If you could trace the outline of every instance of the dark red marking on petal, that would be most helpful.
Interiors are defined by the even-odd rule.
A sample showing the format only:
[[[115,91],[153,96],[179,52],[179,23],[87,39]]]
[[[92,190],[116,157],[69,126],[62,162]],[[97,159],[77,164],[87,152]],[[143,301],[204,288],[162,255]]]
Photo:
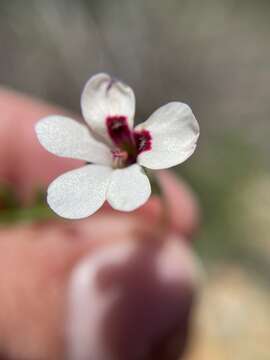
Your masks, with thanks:
[[[128,147],[129,148],[133,143],[133,137],[128,125],[127,118],[124,116],[110,116],[106,118],[107,129],[110,136],[110,137],[115,145],[121,149],[126,151],[129,152],[127,148]]]
[[[152,138],[150,132],[146,130],[140,130],[142,131],[137,131],[133,133],[135,141],[137,152],[137,154],[139,154],[144,151],[148,151],[151,150],[152,146]]]

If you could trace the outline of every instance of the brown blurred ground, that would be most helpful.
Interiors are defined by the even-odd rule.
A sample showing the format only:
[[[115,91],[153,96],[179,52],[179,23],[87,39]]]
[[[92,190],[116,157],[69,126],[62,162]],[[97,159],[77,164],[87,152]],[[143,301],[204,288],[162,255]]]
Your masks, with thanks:
[[[269,339],[270,331],[269,315],[270,293],[269,288],[264,285],[258,278],[248,275],[240,266],[231,266],[227,264],[212,270],[204,286],[201,298],[198,304],[194,317],[194,335],[192,340],[185,360],[227,360],[231,359],[246,360],[252,360],[256,359],[265,360],[269,359],[270,349]]]

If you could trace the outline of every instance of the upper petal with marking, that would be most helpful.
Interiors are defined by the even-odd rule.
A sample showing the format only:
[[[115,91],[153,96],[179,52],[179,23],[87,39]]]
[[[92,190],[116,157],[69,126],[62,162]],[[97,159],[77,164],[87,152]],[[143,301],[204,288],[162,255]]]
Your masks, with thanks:
[[[135,131],[147,130],[150,134],[151,138],[151,145],[149,150],[140,153],[137,159],[139,164],[151,169],[163,169],[171,167],[181,163],[187,159],[194,152],[199,134],[199,126],[197,121],[189,106],[180,102],[171,102],[155,111],[149,118],[149,119],[135,128]]]
[[[83,160],[104,165],[111,165],[112,161],[111,153],[109,148],[101,142],[97,141],[91,134],[89,129],[84,125],[67,117],[55,115],[56,116],[50,116],[40,120],[36,125],[36,131],[38,139],[45,149],[56,155],[66,157]]]
[[[105,120],[109,117],[118,116],[122,116],[126,117],[129,127],[132,128],[133,124],[135,109],[135,97],[133,91],[130,87],[119,81],[112,78],[106,74],[102,73],[94,76],[87,82],[82,93],[81,102],[82,113],[86,121],[94,132],[107,142],[110,141]]]

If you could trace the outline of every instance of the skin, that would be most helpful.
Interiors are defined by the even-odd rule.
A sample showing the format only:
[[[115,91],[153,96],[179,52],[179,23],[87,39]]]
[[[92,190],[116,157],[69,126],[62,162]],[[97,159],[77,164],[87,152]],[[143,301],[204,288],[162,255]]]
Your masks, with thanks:
[[[121,213],[113,210],[106,205],[92,217],[79,221],[66,221],[58,218],[33,224],[21,224],[0,228],[0,350],[3,359],[37,359],[56,360],[74,358],[71,347],[73,340],[68,333],[75,320],[70,317],[71,275],[86,258],[89,265],[95,264],[94,276],[96,288],[89,289],[89,308],[85,299],[89,321],[95,324],[91,314],[95,314],[102,299],[93,297],[97,288],[105,292],[121,286],[121,298],[102,314],[101,335],[97,335],[94,324],[90,340],[98,338],[93,348],[89,349],[89,359],[98,360],[99,345],[106,349],[108,358],[124,360],[178,359],[185,347],[188,332],[189,316],[198,282],[198,272],[195,259],[190,249],[190,239],[197,227],[199,215],[196,201],[188,186],[178,180],[169,171],[160,171],[158,175],[166,204],[166,222],[164,222],[164,207],[159,198],[152,196],[146,205],[131,213]],[[37,141],[33,127],[36,121],[47,115],[68,113],[63,110],[6,89],[0,89],[0,181],[13,185],[23,204],[30,205],[36,189],[46,186],[57,176],[82,164],[77,161],[57,157],[45,151]],[[116,265],[107,260],[97,261],[99,254],[106,254],[113,249],[120,249],[129,243],[133,250]],[[88,348],[88,340],[84,338],[75,340],[83,343],[75,346]]]

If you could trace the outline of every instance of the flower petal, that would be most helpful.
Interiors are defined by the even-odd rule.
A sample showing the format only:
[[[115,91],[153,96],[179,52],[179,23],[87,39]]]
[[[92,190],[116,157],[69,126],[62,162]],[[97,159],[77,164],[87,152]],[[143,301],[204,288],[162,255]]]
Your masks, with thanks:
[[[84,125],[67,117],[55,115],[56,116],[50,116],[40,120],[35,126],[38,139],[45,149],[56,155],[66,157],[83,160],[104,165],[111,165],[112,161],[112,156],[109,148],[102,143],[96,140],[91,134],[89,129]]]
[[[107,188],[112,170],[111,168],[105,166],[93,165],[88,165],[66,173],[59,177],[51,183],[48,189],[48,193],[47,200],[50,207],[59,215],[65,218],[72,219],[79,219],[89,216],[98,210],[104,202]]]
[[[177,102],[171,102],[155,111],[149,118],[149,119],[135,128],[135,131],[148,130],[151,136],[151,149],[147,151],[143,151],[138,157],[138,163],[141,165],[151,169],[163,169],[171,167],[181,163],[191,156],[195,149],[197,140],[199,136],[199,125],[189,106],[183,103]]]
[[[110,183],[108,187],[107,194],[106,198],[110,205],[115,209],[123,211],[130,211],[134,210],[144,204],[148,199],[151,193],[151,186],[148,178],[145,174],[143,170],[137,163],[126,168],[114,170],[112,174]]]
[[[86,121],[94,132],[98,135],[102,137],[103,140],[111,142],[109,136],[107,129],[106,121],[107,117],[120,116],[126,117],[129,127],[133,128],[133,121],[135,110],[135,97],[132,89],[123,83],[110,77],[109,75],[102,73],[94,76],[87,82],[83,91],[81,99],[81,103],[82,113]]]

